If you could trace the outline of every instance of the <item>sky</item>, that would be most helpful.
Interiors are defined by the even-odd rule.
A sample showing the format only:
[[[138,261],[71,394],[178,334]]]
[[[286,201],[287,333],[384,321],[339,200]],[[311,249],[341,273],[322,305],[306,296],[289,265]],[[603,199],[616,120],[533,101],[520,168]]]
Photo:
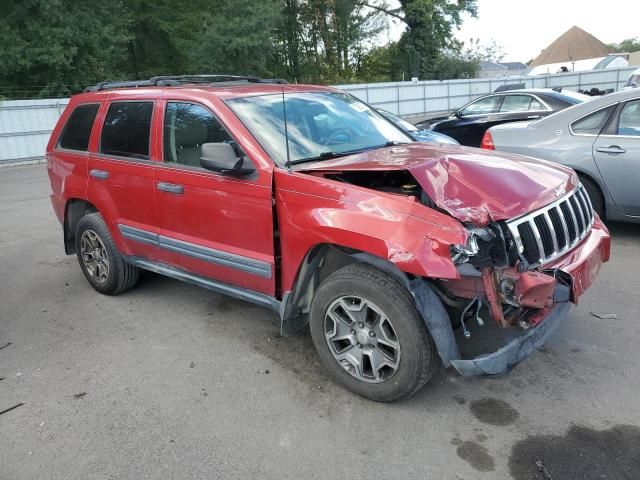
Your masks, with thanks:
[[[494,40],[503,48],[506,54],[503,61],[519,61],[526,62],[535,57],[554,40],[570,28],[575,25],[587,31],[605,43],[617,43],[627,38],[640,37],[640,0],[608,0],[604,2],[577,0],[477,0],[478,10],[477,19],[466,16],[460,30],[454,33],[459,40],[467,41],[471,38],[478,38],[482,44],[487,44]],[[400,22],[394,22],[390,27],[389,38],[397,41],[405,27]],[[390,4],[397,6],[399,2],[392,0]]]

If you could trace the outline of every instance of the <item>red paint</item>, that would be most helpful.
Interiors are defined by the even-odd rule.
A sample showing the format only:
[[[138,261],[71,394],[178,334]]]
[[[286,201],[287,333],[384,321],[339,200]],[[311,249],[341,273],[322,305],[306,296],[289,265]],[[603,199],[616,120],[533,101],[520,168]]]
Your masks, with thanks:
[[[372,171],[409,170],[433,201],[441,208],[459,220],[485,226],[488,222],[514,218],[547,205],[558,199],[553,191],[561,187],[570,192],[578,182],[577,175],[570,169],[550,162],[499,152],[489,154],[474,148],[456,146],[417,143],[366,152],[333,160],[318,162],[304,168],[310,170],[355,171],[361,170]]]
[[[51,199],[56,216],[63,223],[68,202],[75,199],[91,202],[104,217],[121,253],[145,257],[202,275],[280,298],[295,287],[295,280],[304,259],[317,245],[330,244],[370,254],[390,262],[407,274],[440,280],[443,287],[460,298],[486,296],[495,320],[504,325],[499,279],[510,277],[516,284],[515,295],[522,306],[536,310],[531,319],[541,321],[549,310],[555,280],[542,272],[517,273],[516,269],[485,269],[481,277],[461,277],[451,260],[449,245],[466,243],[468,235],[462,221],[478,225],[514,218],[556,201],[555,189],[573,190],[578,180],[573,170],[547,162],[508,154],[454,146],[414,144],[386,148],[337,159],[302,165],[290,172],[277,167],[255,139],[223,101],[249,95],[301,91],[334,91],[328,87],[289,85],[250,85],[231,87],[146,88],[88,93],[73,97],[53,133],[47,149],[48,170],[53,192]],[[176,167],[163,163],[163,112],[168,99],[198,103],[214,113],[246,153],[257,170],[252,178],[230,178],[210,171]],[[100,132],[110,101],[137,100],[154,101],[149,161],[122,160],[99,154]],[[123,238],[116,225],[120,223],[200,246],[268,263],[274,273],[269,279]],[[558,268],[573,276],[572,300],[576,302],[592,282],[602,262],[608,261],[610,245],[607,229],[596,219],[592,232],[575,248],[546,268]],[[429,209],[412,196],[395,195],[325,178],[325,173],[357,170],[374,171],[408,170],[439,209]],[[86,154],[57,149],[56,144],[68,116],[79,103],[101,103]],[[170,195],[155,188],[160,181],[184,185],[184,195]],[[96,180],[87,175],[92,168],[110,172],[108,180]]]

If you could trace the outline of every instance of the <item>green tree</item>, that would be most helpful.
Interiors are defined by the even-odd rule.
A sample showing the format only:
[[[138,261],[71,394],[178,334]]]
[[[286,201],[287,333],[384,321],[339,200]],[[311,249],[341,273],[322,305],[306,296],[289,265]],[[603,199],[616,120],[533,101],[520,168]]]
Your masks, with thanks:
[[[281,2],[277,0],[217,0],[214,7],[204,14],[202,30],[191,43],[190,70],[195,72],[270,75],[274,74],[269,67],[269,58],[273,53],[274,46],[272,40],[274,32],[281,18]]]
[[[185,73],[190,65],[188,53],[194,43],[200,40],[206,16],[210,10],[214,10],[219,2],[204,0],[191,0],[187,2],[176,2],[172,0],[125,0],[123,14],[128,20],[130,37],[127,43],[127,57],[124,69],[129,78],[148,78],[155,75]]]
[[[640,51],[640,36],[635,38],[631,38],[623,40],[619,43],[610,44],[609,46],[617,53],[630,53]]]
[[[117,74],[121,71],[121,65],[126,53],[126,44],[129,39],[127,17],[122,15],[124,6],[122,1],[105,2],[96,0],[78,2],[71,0],[28,0],[22,1],[2,0],[0,6],[5,15],[0,25],[0,37],[3,45],[0,49],[0,94],[13,98],[59,95],[66,95],[80,90],[87,85]]]
[[[399,0],[400,8],[390,9],[385,1],[371,1],[357,2],[401,20],[408,26],[399,42],[400,56],[396,58],[395,67],[406,73],[410,77],[418,77],[424,79],[430,79],[439,77],[438,71],[442,55],[447,52],[458,52],[461,44],[453,37],[453,30],[459,28],[463,21],[462,14],[467,13],[475,16],[477,12],[476,0]]]

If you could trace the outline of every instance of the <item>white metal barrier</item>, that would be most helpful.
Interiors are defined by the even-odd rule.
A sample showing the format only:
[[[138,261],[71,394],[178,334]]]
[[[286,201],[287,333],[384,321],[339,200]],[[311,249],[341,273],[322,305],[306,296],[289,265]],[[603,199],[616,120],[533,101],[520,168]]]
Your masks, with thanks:
[[[340,89],[350,93],[375,107],[387,110],[395,114],[407,117],[418,117],[434,112],[450,111],[460,107],[477,97],[492,92],[501,85],[512,84],[525,84],[526,88],[547,88],[560,87],[570,90],[587,90],[594,88],[617,91],[625,85],[630,75],[637,67],[626,67],[617,69],[535,76],[523,76],[491,79],[487,78],[440,81],[430,81],[406,82],[342,85],[335,85]]]
[[[505,84],[524,83],[527,88],[542,88],[561,87],[572,90],[597,88],[601,90],[613,89],[618,91],[627,81],[629,76],[636,67],[530,77],[514,77],[495,79],[473,79],[438,81],[430,81],[337,85],[335,87],[350,93],[373,106],[406,117],[415,117],[426,116],[431,113],[448,111],[458,108],[478,96],[492,92],[498,87]],[[56,99],[14,100],[0,102],[0,162],[21,161],[42,158],[51,132],[55,124],[68,102],[66,98]]]

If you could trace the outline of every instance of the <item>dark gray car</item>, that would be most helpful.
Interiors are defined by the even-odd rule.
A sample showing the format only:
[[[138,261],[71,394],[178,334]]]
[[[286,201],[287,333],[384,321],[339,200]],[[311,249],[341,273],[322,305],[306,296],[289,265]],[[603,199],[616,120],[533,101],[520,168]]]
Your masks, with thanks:
[[[492,148],[548,160],[571,167],[578,173],[591,198],[594,207],[600,215],[609,219],[640,223],[640,89],[633,89],[607,95],[562,111],[535,122],[520,122],[496,126],[490,129],[483,140],[482,148]]]

